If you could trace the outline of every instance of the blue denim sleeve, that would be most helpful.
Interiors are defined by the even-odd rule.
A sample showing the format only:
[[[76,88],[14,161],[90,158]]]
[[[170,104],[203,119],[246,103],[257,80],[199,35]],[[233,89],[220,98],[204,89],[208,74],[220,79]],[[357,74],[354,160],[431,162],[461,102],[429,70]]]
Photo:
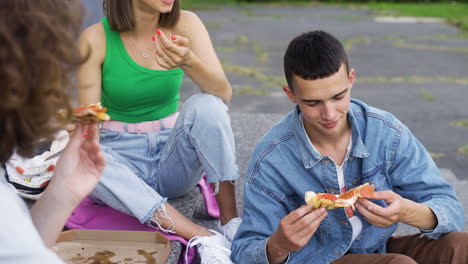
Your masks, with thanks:
[[[235,239],[232,245],[232,253],[231,257],[235,263],[246,263],[267,264],[268,262],[266,251],[266,247],[268,239],[277,229],[281,219],[288,214],[286,208],[281,204],[280,199],[274,192],[260,184],[254,179],[247,179],[244,188],[244,203],[243,220],[236,235]]]
[[[391,153],[389,176],[395,192],[399,194],[403,197],[419,203],[424,204],[431,208],[438,220],[437,226],[432,230],[421,230],[423,235],[431,239],[435,239],[448,232],[461,230],[464,222],[464,214],[463,209],[456,195],[452,186],[443,179],[438,168],[425,148],[409,130],[407,127],[403,127],[399,139],[397,138]]]

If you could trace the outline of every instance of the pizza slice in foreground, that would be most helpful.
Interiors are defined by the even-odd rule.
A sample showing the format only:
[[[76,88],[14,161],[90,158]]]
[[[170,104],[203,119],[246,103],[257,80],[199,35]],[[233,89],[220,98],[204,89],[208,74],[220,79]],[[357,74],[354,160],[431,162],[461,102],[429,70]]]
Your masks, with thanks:
[[[344,193],[339,195],[335,195],[330,193],[317,193],[310,191],[306,192],[305,197],[305,202],[308,204],[313,205],[313,208],[325,208],[329,210],[332,209],[346,207],[352,207],[353,210],[355,210],[354,205],[358,198],[373,198],[374,194],[374,187],[369,184],[370,183],[365,183],[348,191]]]
[[[78,107],[73,110],[73,120],[76,121],[84,123],[98,122],[102,121],[106,121],[110,120],[110,118],[108,114],[106,114],[107,108],[102,107],[100,102],[94,104],[85,105]]]

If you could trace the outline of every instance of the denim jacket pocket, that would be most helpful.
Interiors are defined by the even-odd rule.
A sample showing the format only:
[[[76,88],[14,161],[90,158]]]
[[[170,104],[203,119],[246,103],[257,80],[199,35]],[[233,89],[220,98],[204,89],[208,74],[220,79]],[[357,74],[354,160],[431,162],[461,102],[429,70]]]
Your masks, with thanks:
[[[120,138],[121,134],[121,132],[114,131],[106,129],[101,129],[100,132],[100,142],[102,143],[116,140]]]
[[[378,191],[388,190],[392,189],[390,184],[385,174],[384,173],[383,165],[378,165],[373,169],[367,172],[364,172],[362,176],[361,184],[368,182],[375,187],[375,190]]]
[[[392,186],[389,181],[385,174],[385,170],[384,170],[382,165],[381,165],[368,172],[363,173],[362,182],[363,183],[364,183],[368,182],[374,186],[376,192],[377,191],[393,190]],[[383,200],[377,200],[371,199],[371,201],[378,205],[382,207],[386,207],[387,205],[385,201]]]

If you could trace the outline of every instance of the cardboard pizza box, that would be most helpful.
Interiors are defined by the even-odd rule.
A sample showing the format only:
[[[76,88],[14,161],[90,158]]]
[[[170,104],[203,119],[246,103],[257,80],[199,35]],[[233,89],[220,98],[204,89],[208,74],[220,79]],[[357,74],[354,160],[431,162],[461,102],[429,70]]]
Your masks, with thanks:
[[[61,259],[68,264],[138,264],[161,264],[165,262],[170,253],[171,249],[169,240],[157,232],[129,231],[99,230],[70,230],[61,233],[56,243],[52,248]]]

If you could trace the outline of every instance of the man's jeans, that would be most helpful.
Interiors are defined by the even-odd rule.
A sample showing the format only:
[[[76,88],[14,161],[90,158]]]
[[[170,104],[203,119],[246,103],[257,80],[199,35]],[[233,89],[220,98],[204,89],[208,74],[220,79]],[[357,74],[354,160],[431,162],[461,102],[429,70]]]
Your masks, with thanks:
[[[443,235],[438,239],[429,239],[418,234],[392,237],[387,241],[387,254],[348,254],[331,263],[334,264],[356,264],[360,263],[377,264],[414,264],[418,263],[429,264],[439,264],[443,263],[458,264],[464,264],[468,263],[468,232],[452,232]]]
[[[228,114],[228,108],[219,97],[202,93],[192,96],[184,103],[174,128],[162,128],[160,132],[140,133],[119,132],[101,129],[100,141],[107,163],[101,178],[91,197],[120,211],[137,217],[141,223],[148,223],[153,213],[157,210],[169,199],[180,197],[194,188],[201,178],[201,172],[205,171],[208,182],[218,182],[234,180],[239,177],[238,168],[235,161],[235,144]]]

